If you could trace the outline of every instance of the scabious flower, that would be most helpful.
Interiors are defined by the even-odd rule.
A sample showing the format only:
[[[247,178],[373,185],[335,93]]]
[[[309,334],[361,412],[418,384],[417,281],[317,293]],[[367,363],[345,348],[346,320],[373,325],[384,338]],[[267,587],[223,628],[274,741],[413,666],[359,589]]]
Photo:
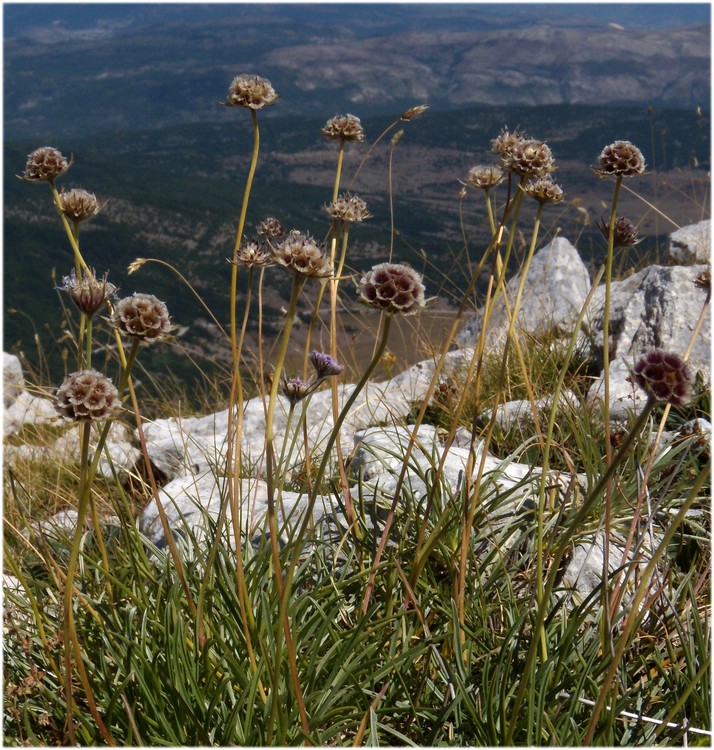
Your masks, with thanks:
[[[237,251],[235,259],[227,259],[230,264],[246,266],[248,268],[256,266],[266,267],[273,264],[273,256],[266,248],[264,243],[259,243],[253,240],[243,243]]]
[[[640,149],[627,140],[618,140],[604,148],[598,158],[598,166],[595,171],[601,176],[628,177],[644,173],[645,169],[645,161]]]
[[[295,405],[307,395],[309,390],[309,383],[299,377],[295,377],[288,379],[283,376],[281,383],[281,388],[282,392],[288,399],[292,405]]]
[[[613,241],[613,247],[617,248],[632,247],[641,242],[643,238],[638,237],[637,229],[631,221],[623,216],[615,218]],[[598,226],[605,239],[609,239],[609,223],[603,220],[598,222]]]
[[[543,175],[555,169],[553,155],[548,145],[541,141],[533,139],[522,139],[515,143],[508,154],[503,157],[505,168],[510,171],[522,176]]]
[[[243,74],[234,78],[229,87],[228,98],[223,104],[227,106],[232,106],[248,108],[255,111],[274,104],[279,98],[269,80],[255,75]]]
[[[81,188],[76,188],[65,192],[64,190],[59,193],[59,209],[68,218],[76,222],[81,222],[94,216],[102,209],[95,195]]]
[[[353,196],[348,193],[343,193],[332,203],[325,207],[332,218],[351,223],[357,223],[372,217],[368,212],[366,202],[358,196]]]
[[[526,193],[533,199],[542,204],[554,204],[560,202],[564,199],[564,194],[562,189],[548,174],[529,181],[525,186]]]
[[[688,364],[677,355],[654,349],[641,357],[635,365],[633,370],[636,383],[655,401],[681,406],[689,401],[692,391],[692,374]]]
[[[256,230],[258,234],[266,237],[272,239],[284,236],[285,232],[280,222],[275,218],[271,217],[267,217],[260,222]]]
[[[471,186],[479,189],[488,190],[496,185],[502,180],[504,173],[500,166],[496,165],[476,165],[467,171],[466,183]]]
[[[375,266],[362,277],[359,287],[360,300],[369,306],[381,309],[392,315],[410,315],[415,314],[425,305],[425,290],[421,275],[411,267],[403,264],[382,263]]]
[[[169,313],[165,303],[159,300],[154,295],[135,293],[130,296],[119,300],[115,306],[112,321],[113,325],[122,333],[130,337],[142,340],[153,340],[167,335],[171,328]]]
[[[55,148],[47,146],[37,149],[28,155],[25,169],[21,178],[26,181],[35,182],[45,181],[52,182],[56,178],[69,169],[71,163]]]
[[[119,394],[117,389],[109,379],[92,368],[69,374],[56,393],[55,408],[62,417],[75,421],[91,421],[113,418],[120,405]]]
[[[515,146],[525,140],[527,140],[526,134],[517,129],[510,131],[504,127],[496,138],[491,141],[491,149],[493,153],[503,158],[509,157]]]
[[[336,362],[332,356],[324,352],[312,351],[309,356],[310,361],[315,369],[317,378],[322,379],[327,377],[338,376],[345,370],[344,366]]]
[[[323,135],[328,138],[346,141],[363,141],[365,137],[363,127],[359,118],[350,114],[340,116],[336,116],[328,120],[322,130]]]
[[[275,248],[274,255],[276,262],[302,275],[321,278],[332,276],[332,266],[322,247],[308,234],[303,234],[296,230],[292,230],[287,238]]]
[[[63,283],[60,289],[67,292],[78,310],[90,316],[97,312],[116,291],[116,287],[108,282],[106,273],[101,280],[97,279],[93,269],[79,279],[73,269],[68,276],[63,277]]]

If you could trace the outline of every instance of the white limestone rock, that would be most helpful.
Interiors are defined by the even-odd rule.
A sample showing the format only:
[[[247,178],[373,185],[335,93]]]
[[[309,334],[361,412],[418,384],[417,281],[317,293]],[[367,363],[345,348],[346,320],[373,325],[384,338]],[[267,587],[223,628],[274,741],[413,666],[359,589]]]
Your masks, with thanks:
[[[686,226],[675,231],[669,237],[667,253],[668,262],[684,265],[709,263],[711,259],[711,220],[705,220],[695,224]]]
[[[517,329],[531,333],[556,331],[565,335],[569,334],[583,306],[591,284],[588,270],[575,247],[565,237],[557,237],[535,254],[526,278],[516,324]],[[502,340],[509,323],[504,303],[499,299],[490,318],[487,342],[490,347]],[[483,316],[482,308],[467,322],[457,338],[462,344],[473,345],[479,337]],[[520,271],[507,282],[508,302],[513,305],[521,276]]]
[[[17,356],[4,352],[3,355],[3,401],[5,409],[11,406],[24,388],[24,377],[21,363]]]

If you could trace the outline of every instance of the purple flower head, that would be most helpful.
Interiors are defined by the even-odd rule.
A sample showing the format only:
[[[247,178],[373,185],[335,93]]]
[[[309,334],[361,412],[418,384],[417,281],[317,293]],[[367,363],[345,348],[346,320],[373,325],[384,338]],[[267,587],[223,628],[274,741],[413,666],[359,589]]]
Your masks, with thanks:
[[[338,363],[327,353],[316,351],[312,351],[309,356],[310,361],[315,369],[318,379],[340,375],[345,370],[344,366]]]
[[[309,387],[308,383],[299,377],[295,377],[288,379],[283,377],[281,384],[282,393],[286,396],[292,405],[295,405],[307,395]]]

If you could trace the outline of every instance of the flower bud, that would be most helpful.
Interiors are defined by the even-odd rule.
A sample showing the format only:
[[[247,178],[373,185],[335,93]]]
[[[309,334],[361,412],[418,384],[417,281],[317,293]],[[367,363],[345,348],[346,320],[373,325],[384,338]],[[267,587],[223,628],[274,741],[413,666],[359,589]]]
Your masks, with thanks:
[[[75,421],[89,421],[113,418],[120,405],[119,394],[117,389],[109,379],[93,369],[89,369],[70,374],[61,385],[57,392],[55,404],[56,411],[63,417]]]
[[[69,276],[63,277],[63,285],[59,288],[68,293],[72,301],[81,312],[90,316],[97,312],[116,291],[115,286],[107,282],[107,273],[100,282],[96,277],[93,270],[87,272],[83,278],[79,279],[73,269]]]
[[[644,239],[638,237],[637,229],[631,221],[625,217],[616,217],[614,228],[613,241],[613,248],[633,247]],[[600,230],[606,240],[609,239],[609,224],[602,220],[597,224]]]
[[[320,379],[340,375],[345,369],[343,365],[339,364],[327,353],[316,351],[312,351],[309,356],[310,361],[315,369],[317,378]]]
[[[286,396],[292,405],[295,405],[307,395],[309,387],[308,383],[299,377],[295,377],[290,379],[283,377],[281,384],[282,393]]]

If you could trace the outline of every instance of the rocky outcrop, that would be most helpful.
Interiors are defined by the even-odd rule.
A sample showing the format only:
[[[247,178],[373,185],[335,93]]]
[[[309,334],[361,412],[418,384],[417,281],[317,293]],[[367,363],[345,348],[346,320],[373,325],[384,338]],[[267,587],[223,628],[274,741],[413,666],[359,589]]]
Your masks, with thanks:
[[[702,263],[710,263],[711,257],[711,220],[705,220],[693,225],[685,226],[671,234],[668,241],[667,258],[670,262],[684,265]]]
[[[534,334],[554,331],[566,335],[570,332],[583,306],[591,285],[589,273],[576,248],[565,238],[557,237],[537,252],[532,261],[524,287],[516,324],[518,330]],[[509,324],[505,303],[499,298],[489,319],[487,345],[493,346],[502,341]],[[467,322],[457,338],[463,345],[472,346],[477,341],[482,325],[484,312],[482,308]],[[512,308],[521,278],[521,273],[517,273],[507,282],[507,297]]]

